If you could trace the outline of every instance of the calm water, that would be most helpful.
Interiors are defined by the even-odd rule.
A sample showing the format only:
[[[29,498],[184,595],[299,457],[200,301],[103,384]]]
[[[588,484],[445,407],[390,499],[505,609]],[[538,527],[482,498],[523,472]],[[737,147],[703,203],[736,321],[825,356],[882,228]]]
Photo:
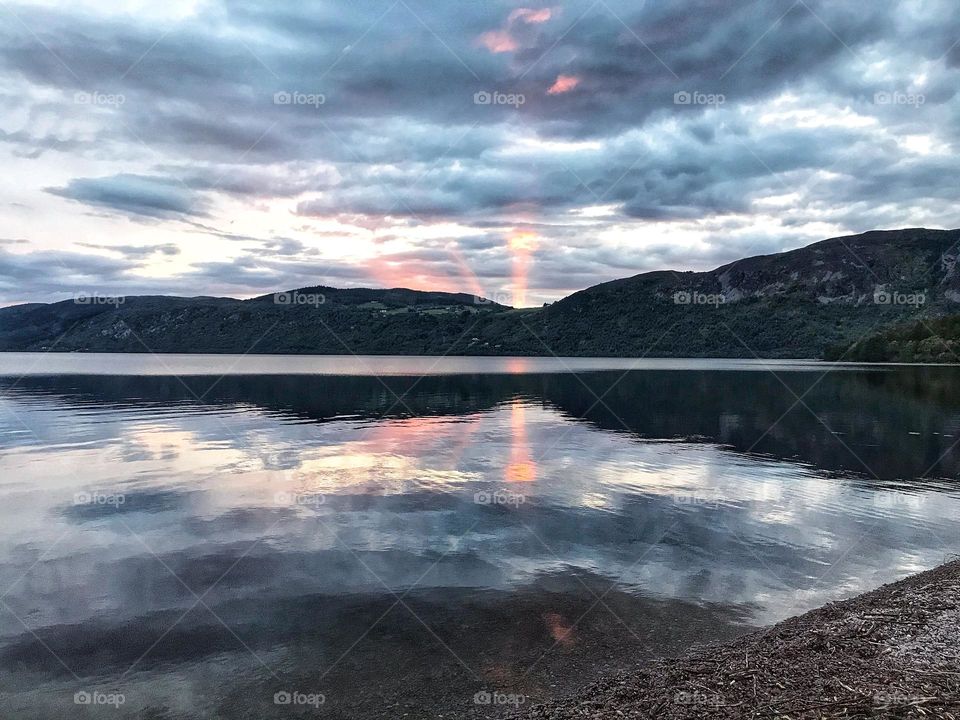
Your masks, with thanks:
[[[571,690],[600,674],[749,630],[940,563],[960,548],[960,368],[839,367],[800,362],[492,359],[10,355],[0,355],[0,717],[20,718],[484,717]],[[478,706],[477,692],[501,693]]]

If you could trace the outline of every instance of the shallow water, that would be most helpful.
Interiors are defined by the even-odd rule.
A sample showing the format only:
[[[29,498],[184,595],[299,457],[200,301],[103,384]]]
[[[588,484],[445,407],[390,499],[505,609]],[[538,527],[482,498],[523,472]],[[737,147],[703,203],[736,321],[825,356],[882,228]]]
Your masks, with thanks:
[[[482,358],[345,358],[0,354],[0,532],[0,717],[200,717],[419,717],[489,715],[565,692],[605,672],[769,623],[940,563],[959,548],[960,369],[842,366],[792,362]]]

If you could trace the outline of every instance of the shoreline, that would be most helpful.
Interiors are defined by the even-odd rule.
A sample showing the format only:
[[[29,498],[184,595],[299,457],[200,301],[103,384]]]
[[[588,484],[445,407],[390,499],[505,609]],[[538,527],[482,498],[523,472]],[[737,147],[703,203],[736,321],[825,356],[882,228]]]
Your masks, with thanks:
[[[634,672],[617,674],[592,684],[567,697],[544,703],[510,716],[519,720],[566,720],[592,718],[682,719],[719,718],[849,718],[872,717],[960,718],[960,558],[844,601],[837,601],[723,644],[696,647],[678,658],[651,661]]]
[[[875,367],[910,368],[948,368],[960,366],[960,362],[833,360],[815,356],[749,355],[660,355],[652,353],[640,355],[553,355],[549,353],[511,354],[450,352],[441,354],[430,354],[363,351],[359,353],[333,352],[303,352],[257,351],[241,352],[236,349],[191,350],[187,349],[153,351],[148,349],[115,351],[108,350],[60,349],[52,348],[26,349],[0,348],[0,357],[11,355],[52,356],[78,356],[183,357],[268,358],[320,359],[339,358],[385,359],[441,359],[542,360],[552,360],[629,362],[648,361],[711,362],[799,363],[842,368]]]

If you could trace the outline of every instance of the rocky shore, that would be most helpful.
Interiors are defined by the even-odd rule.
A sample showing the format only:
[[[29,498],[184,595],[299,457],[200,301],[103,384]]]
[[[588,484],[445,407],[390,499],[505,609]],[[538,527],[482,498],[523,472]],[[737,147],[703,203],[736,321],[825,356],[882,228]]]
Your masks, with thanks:
[[[526,720],[608,719],[801,718],[960,718],[960,560],[956,560],[846,601],[836,602],[723,645],[696,648],[681,658],[653,661],[634,673],[618,675],[590,685],[574,696],[533,707],[514,717]]]

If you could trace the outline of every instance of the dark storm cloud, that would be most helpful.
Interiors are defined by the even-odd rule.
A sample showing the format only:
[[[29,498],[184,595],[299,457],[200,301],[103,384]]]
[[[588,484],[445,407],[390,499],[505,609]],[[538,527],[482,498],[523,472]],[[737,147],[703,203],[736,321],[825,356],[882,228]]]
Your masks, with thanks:
[[[110,295],[151,294],[170,293],[189,296],[267,293],[282,288],[305,287],[329,280],[345,285],[370,284],[372,277],[363,268],[341,263],[318,262],[307,254],[279,259],[264,254],[260,248],[241,254],[238,260],[194,264],[189,271],[174,279],[166,280],[146,280],[135,275],[136,268],[145,258],[128,248],[120,248],[122,259],[99,255],[54,251],[37,251],[25,253],[9,253],[0,245],[0,296],[8,303],[65,300],[80,294],[97,292]],[[108,246],[103,246],[102,250],[117,250]],[[24,291],[30,286],[29,297]]]
[[[457,241],[458,246],[465,251],[485,251],[495,249],[502,249],[502,243],[493,237],[484,235],[479,235],[470,237],[460,238]]]
[[[67,152],[81,147],[82,143],[75,140],[59,138],[54,136],[35,136],[25,131],[7,132],[0,130],[0,142],[13,144],[18,147],[14,152],[18,157],[33,158],[40,157],[45,151],[52,150]]]
[[[318,168],[297,163],[291,163],[284,166],[282,172],[271,172],[262,166],[253,165],[161,166],[155,169],[175,178],[185,186],[198,191],[216,191],[247,198],[269,197],[274,198],[296,197],[306,192],[327,189],[336,183],[336,172],[331,166]]]
[[[129,15],[15,7],[21,22],[0,27],[0,75],[15,89],[3,93],[24,120],[5,123],[0,138],[21,158],[77,157],[105,163],[139,158],[129,171],[90,172],[50,183],[50,192],[88,206],[157,223],[177,220],[245,247],[237,262],[197,265],[189,282],[250,288],[312,275],[359,283],[369,278],[366,270],[325,266],[285,227],[267,240],[211,216],[220,199],[247,207],[279,199],[305,227],[332,218],[380,233],[452,219],[477,229],[469,239],[418,242],[420,249],[389,258],[426,274],[451,272],[450,247],[461,253],[479,278],[510,277],[502,252],[504,234],[521,219],[543,237],[530,275],[542,288],[657,267],[718,264],[752,243],[713,241],[725,231],[715,223],[732,214],[748,217],[772,197],[796,195],[787,213],[772,205],[785,231],[735,229],[769,252],[799,242],[812,221],[853,228],[955,221],[956,190],[946,179],[960,173],[959,18],[948,0],[924,0],[907,12],[894,0],[842,4],[825,0],[615,0],[554,3],[324,2],[298,4],[235,0],[197,5],[196,15],[152,21]],[[687,223],[706,220],[697,257],[659,243],[635,254],[616,244],[579,242],[615,224]],[[576,213],[593,206],[614,206],[605,220],[584,226]],[[476,103],[479,92],[522,95],[516,104]],[[884,102],[877,94],[922,95],[923,103]],[[144,261],[146,250],[128,248],[124,261]],[[719,103],[683,102],[699,96],[723,97]],[[318,231],[339,243],[349,232]],[[381,233],[371,241],[390,247]]]
[[[83,291],[98,290],[106,285],[122,281],[125,275],[134,266],[129,262],[101,256],[57,251],[40,251],[28,253],[10,253],[0,246],[0,296],[11,303],[25,301],[29,298],[47,300],[62,299]]]
[[[66,187],[48,189],[49,193],[90,205],[111,209],[123,213],[158,218],[168,218],[182,216],[204,216],[204,202],[199,196],[171,179],[165,178],[122,174],[110,177],[73,179]]]
[[[192,271],[181,277],[184,287],[192,287],[196,293],[207,287],[237,288],[255,288],[264,293],[297,287],[304,287],[333,282],[340,285],[370,284],[372,276],[362,268],[351,265],[295,259],[271,260],[252,254],[247,254],[234,261],[198,263],[194,265]]]
[[[158,254],[165,256],[175,256],[180,254],[181,250],[176,244],[170,243],[155,245],[140,246],[128,245],[108,245],[82,242],[77,244],[82,247],[92,248],[91,249],[110,252],[118,254],[128,259],[142,261]]]
[[[834,166],[843,152],[859,138],[856,133],[841,128],[821,132],[821,143],[811,148],[809,136],[802,131],[770,129],[755,133],[734,114],[715,128],[707,142],[695,132],[678,133],[653,143],[629,142],[595,151],[580,151],[566,155],[534,154],[502,154],[494,164],[482,158],[430,171],[424,181],[421,167],[392,168],[387,172],[372,172],[361,166],[345,167],[338,181],[319,197],[298,204],[298,214],[326,216],[343,211],[373,215],[467,216],[525,205],[542,210],[565,210],[589,204],[619,203],[627,216],[651,219],[691,218],[706,215],[746,211],[755,196],[788,188],[777,175]]]
[[[264,249],[278,256],[295,256],[308,251],[304,243],[298,240],[289,238],[279,238],[263,242]]]
[[[722,92],[739,102],[757,98],[813,77],[836,60],[857,62],[854,50],[889,36],[895,16],[890,2],[875,2],[850,12],[819,1],[701,1],[678,3],[611,2],[606,4],[570,3],[533,31],[531,43],[513,53],[492,54],[475,42],[482,32],[499,28],[516,4],[362,3],[349,9],[322,4],[279,8],[266,4],[232,4],[174,27],[157,43],[157,27],[33,10],[27,21],[43,29],[57,56],[38,50],[34,38],[9,30],[0,52],[7,65],[35,82],[68,90],[122,93],[127,100],[120,110],[135,133],[148,141],[240,153],[291,157],[321,150],[314,143],[331,121],[347,118],[400,117],[439,123],[499,122],[512,117],[543,125],[543,130],[573,136],[604,134],[635,125],[657,110],[675,110],[672,95],[680,89]],[[474,105],[473,93],[482,89],[524,93],[526,101],[519,110]],[[323,93],[324,105],[274,105],[274,92]],[[581,85],[569,94],[552,96],[545,93],[560,72],[581,77]],[[225,22],[236,21],[237,40],[209,29]]]

